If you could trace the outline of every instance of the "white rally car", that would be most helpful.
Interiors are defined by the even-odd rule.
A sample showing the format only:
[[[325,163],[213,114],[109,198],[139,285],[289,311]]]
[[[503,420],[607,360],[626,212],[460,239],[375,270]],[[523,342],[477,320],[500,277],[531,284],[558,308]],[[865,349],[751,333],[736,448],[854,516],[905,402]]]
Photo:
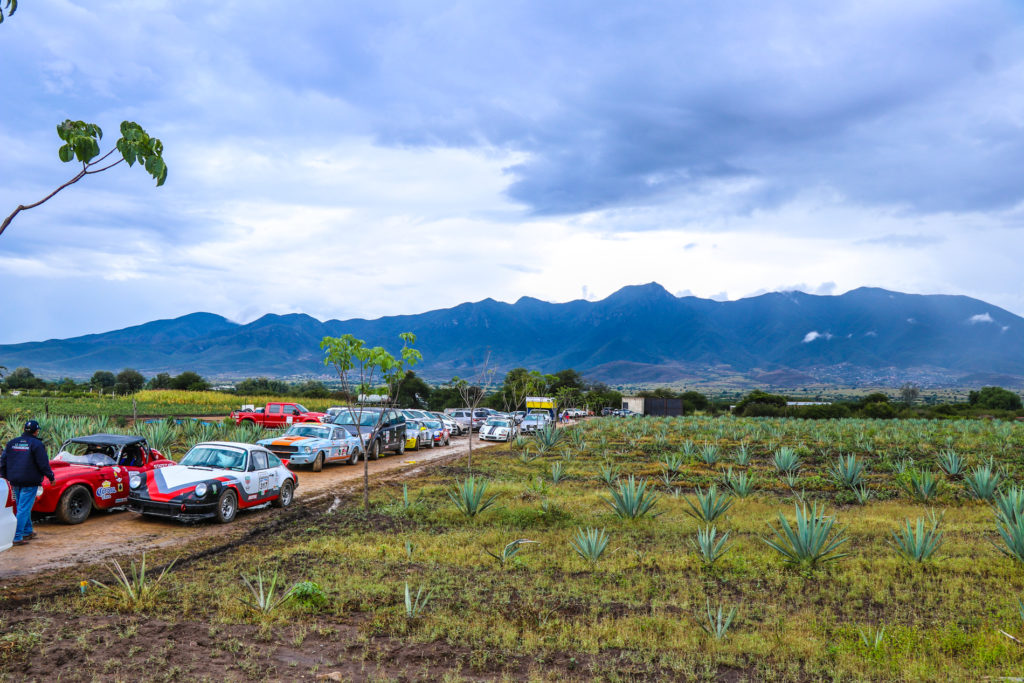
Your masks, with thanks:
[[[128,508],[141,514],[175,518],[186,522],[215,517],[221,523],[231,522],[239,510],[270,503],[277,507],[291,505],[298,482],[296,475],[283,465],[278,457],[263,446],[230,442],[203,442],[195,445],[177,465],[132,474],[129,480]]]
[[[499,418],[493,417],[488,419],[480,429],[479,435],[482,440],[501,441],[510,441],[515,437],[516,431],[512,418]]]
[[[16,531],[17,522],[15,512],[15,503],[12,488],[6,479],[0,478],[0,551],[6,550],[12,547]]]

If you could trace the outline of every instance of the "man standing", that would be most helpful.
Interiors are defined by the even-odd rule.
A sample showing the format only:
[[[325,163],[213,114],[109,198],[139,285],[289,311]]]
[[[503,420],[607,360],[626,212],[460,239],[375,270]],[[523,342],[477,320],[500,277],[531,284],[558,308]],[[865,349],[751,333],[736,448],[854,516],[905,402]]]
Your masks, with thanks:
[[[15,497],[17,512],[17,525],[13,545],[23,545],[36,536],[31,523],[31,511],[35,502],[37,489],[41,485],[44,475],[53,484],[54,474],[49,464],[47,452],[44,443],[37,438],[39,424],[34,420],[29,420],[25,423],[23,435],[9,441],[0,457],[0,476],[9,480]]]

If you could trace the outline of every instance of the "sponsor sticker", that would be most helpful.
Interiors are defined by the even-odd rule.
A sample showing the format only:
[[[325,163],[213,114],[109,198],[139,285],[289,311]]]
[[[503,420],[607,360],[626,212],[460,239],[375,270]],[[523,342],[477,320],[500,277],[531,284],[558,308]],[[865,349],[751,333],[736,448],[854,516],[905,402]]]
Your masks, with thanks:
[[[102,486],[96,489],[96,495],[101,499],[105,500],[109,500],[116,491],[113,487],[109,485],[109,482],[104,482],[106,486]]]

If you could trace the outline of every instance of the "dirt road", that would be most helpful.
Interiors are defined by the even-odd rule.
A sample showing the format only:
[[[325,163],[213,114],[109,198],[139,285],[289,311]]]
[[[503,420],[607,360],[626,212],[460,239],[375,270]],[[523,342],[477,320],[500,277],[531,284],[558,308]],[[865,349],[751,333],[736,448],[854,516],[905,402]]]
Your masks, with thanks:
[[[263,506],[251,511],[240,511],[236,520],[229,524],[202,523],[186,525],[173,521],[149,518],[127,511],[95,512],[81,525],[64,525],[51,518],[33,522],[38,537],[26,546],[15,547],[0,554],[0,579],[68,566],[98,562],[115,555],[136,554],[146,550],[171,546],[202,538],[226,541],[243,535],[253,527],[266,522],[278,511]],[[363,475],[363,463],[354,466],[328,465],[319,474],[306,470],[296,470],[299,479],[296,500],[306,503],[323,497],[326,506],[335,504],[335,495],[357,486]],[[369,463],[370,475],[407,470],[410,475],[424,464],[467,452],[468,441],[464,436],[449,446],[405,453],[401,456],[391,455]],[[473,450],[494,444],[481,442],[474,437]]]

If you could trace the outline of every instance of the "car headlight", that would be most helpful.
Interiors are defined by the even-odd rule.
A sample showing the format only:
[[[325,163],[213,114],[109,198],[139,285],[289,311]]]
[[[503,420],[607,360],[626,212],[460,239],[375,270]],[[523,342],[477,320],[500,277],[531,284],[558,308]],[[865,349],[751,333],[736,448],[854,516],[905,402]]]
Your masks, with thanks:
[[[206,483],[199,483],[195,488],[195,495],[198,497],[202,497],[206,495],[208,488]]]
[[[302,447],[302,452],[305,453],[310,453],[312,449],[310,445],[306,445]]]
[[[136,474],[132,474],[129,480],[129,485],[131,489],[136,489],[141,487],[143,479],[141,475]]]

